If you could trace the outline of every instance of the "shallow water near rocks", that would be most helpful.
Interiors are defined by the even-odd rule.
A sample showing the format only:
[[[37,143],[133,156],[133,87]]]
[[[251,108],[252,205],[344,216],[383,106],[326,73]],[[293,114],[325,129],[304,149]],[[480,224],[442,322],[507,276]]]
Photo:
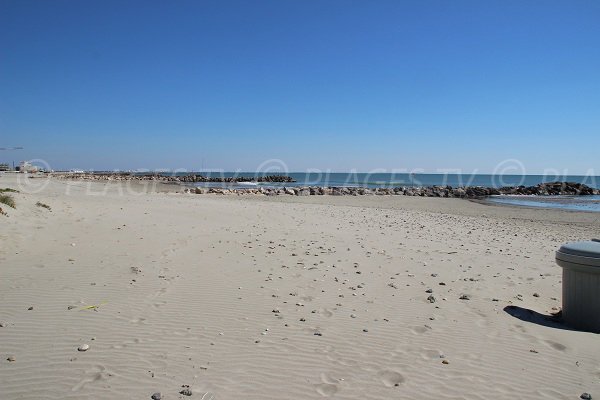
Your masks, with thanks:
[[[509,196],[503,195],[501,196],[492,196],[487,200],[492,203],[518,206],[544,208],[569,210],[578,211],[585,211],[600,212],[600,196],[546,196],[542,197],[538,196]]]

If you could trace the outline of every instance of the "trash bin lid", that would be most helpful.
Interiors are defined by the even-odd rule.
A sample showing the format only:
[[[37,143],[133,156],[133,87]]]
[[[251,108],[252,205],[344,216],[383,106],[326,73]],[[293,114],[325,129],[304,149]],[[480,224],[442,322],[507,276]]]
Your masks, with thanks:
[[[590,241],[585,241],[568,243],[560,247],[556,254],[556,258],[565,261],[589,266],[600,267],[600,241],[594,240]]]

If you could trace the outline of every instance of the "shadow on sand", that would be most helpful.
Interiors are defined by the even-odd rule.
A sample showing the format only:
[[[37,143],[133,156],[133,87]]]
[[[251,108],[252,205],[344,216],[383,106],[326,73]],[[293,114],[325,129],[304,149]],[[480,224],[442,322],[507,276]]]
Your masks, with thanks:
[[[512,305],[504,307],[504,311],[508,314],[524,322],[528,322],[547,327],[558,329],[576,331],[576,330],[565,325],[562,320],[560,313],[555,315],[547,314],[542,314],[532,310]]]

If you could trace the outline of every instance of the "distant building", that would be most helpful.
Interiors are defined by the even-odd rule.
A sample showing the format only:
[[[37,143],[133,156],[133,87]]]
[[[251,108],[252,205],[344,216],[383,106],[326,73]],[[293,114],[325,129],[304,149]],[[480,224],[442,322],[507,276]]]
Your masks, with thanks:
[[[22,173],[33,173],[38,172],[38,167],[35,166],[30,163],[31,162],[25,161],[21,161],[20,165],[19,163],[18,171]]]
[[[4,163],[0,163],[0,171],[10,171],[11,169],[9,165],[10,164]]]

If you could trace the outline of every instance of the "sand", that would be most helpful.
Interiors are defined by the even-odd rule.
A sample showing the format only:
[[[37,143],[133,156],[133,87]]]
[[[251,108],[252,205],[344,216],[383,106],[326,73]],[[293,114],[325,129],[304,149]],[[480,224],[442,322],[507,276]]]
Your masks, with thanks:
[[[600,338],[595,334],[570,330],[546,317],[561,307],[561,269],[554,263],[554,252],[561,243],[600,236],[600,214],[491,206],[462,200],[397,197],[274,197],[177,194],[177,186],[134,187],[130,191],[115,183],[32,180],[25,186],[12,174],[0,175],[0,187],[25,188],[27,192],[16,194],[17,210],[1,205],[10,216],[0,216],[0,391],[1,399],[148,399],[159,391],[164,399],[319,399],[325,397],[345,399],[577,399],[584,392],[600,397]],[[35,205],[38,201],[51,206],[51,210]]]

